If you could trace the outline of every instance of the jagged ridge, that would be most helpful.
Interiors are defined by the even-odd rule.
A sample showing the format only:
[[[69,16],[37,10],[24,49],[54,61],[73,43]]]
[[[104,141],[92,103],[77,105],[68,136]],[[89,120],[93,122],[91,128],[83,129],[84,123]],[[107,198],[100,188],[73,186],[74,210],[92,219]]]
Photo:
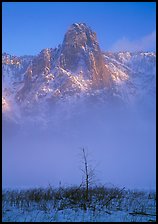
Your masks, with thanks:
[[[95,33],[85,23],[75,23],[70,27],[65,35],[62,45],[54,49],[44,49],[36,56],[27,56],[19,57],[11,56],[5,53],[2,55],[3,81],[3,102],[7,105],[14,101],[21,107],[25,108],[29,106],[30,107],[41,102],[48,102],[52,104],[58,100],[69,98],[76,95],[81,96],[84,94],[88,96],[91,95],[98,95],[98,90],[101,94],[100,95],[101,98],[113,97],[127,103],[131,103],[134,100],[145,95],[145,94],[155,96],[156,54],[151,52],[145,53],[141,52],[133,53],[128,52],[112,53],[108,52],[103,54],[101,51]]]

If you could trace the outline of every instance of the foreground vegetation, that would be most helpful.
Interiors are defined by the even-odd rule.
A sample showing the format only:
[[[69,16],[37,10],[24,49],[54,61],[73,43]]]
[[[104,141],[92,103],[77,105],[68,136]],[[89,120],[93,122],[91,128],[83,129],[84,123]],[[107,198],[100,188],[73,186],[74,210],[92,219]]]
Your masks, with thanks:
[[[20,221],[24,222],[31,221],[29,222],[44,221],[49,222],[68,221],[72,222],[77,221],[92,221],[90,222],[99,221],[119,221],[126,222],[124,221],[138,222],[143,221],[152,222],[156,221],[156,192],[135,191],[117,188],[117,187],[110,188],[103,186],[93,187],[89,188],[87,198],[87,192],[85,187],[65,187],[53,188],[50,186],[47,188],[39,188],[20,190],[3,190],[2,195],[2,222]]]

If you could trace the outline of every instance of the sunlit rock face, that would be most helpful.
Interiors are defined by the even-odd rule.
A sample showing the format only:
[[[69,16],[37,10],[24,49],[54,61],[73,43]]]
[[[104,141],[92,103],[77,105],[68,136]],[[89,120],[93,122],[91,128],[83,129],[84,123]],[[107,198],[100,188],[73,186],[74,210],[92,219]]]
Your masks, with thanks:
[[[6,101],[4,97],[2,97],[2,110],[3,112],[8,111],[9,111],[9,105],[7,101]]]
[[[65,35],[61,50],[61,53],[59,57],[59,66],[66,70],[76,74],[76,75],[81,74],[84,80],[90,80],[93,87],[109,87],[110,85],[111,75],[105,65],[104,59],[102,54],[96,37],[96,33],[91,30],[86,24],[82,23],[75,23],[70,27]]]

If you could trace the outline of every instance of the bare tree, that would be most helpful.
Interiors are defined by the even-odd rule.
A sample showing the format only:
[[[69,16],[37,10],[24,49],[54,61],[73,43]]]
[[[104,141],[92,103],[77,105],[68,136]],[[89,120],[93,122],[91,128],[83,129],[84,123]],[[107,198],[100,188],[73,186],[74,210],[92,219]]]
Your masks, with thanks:
[[[91,185],[93,184],[94,180],[94,169],[92,169],[89,163],[88,156],[88,155],[85,150],[86,149],[82,148],[82,156],[83,164],[83,168],[81,168],[82,171],[84,175],[82,184],[85,188],[85,199],[86,205],[89,201],[89,190]],[[85,210],[86,208],[88,206],[85,206]]]

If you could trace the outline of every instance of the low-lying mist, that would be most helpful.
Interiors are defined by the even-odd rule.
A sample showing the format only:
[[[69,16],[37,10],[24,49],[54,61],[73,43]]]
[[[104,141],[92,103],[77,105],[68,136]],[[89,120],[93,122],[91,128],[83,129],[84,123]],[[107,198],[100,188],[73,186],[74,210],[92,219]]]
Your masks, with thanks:
[[[96,177],[94,182],[97,184],[112,184],[121,187],[140,189],[155,189],[156,181],[156,142],[155,119],[155,112],[139,111],[135,108],[134,110],[128,109],[121,110],[116,108],[109,109],[99,106],[85,106],[81,109],[79,106],[73,110],[67,111],[56,110],[54,118],[46,124],[39,122],[30,121],[23,119],[23,124],[6,123],[6,121],[3,122],[3,136],[2,171],[3,187],[11,188],[22,187],[38,187],[42,186],[46,187],[50,184],[55,187],[60,185],[78,185],[81,183],[83,174],[81,170],[82,164],[82,156],[81,148],[84,147],[87,152],[90,165],[95,168]]]

